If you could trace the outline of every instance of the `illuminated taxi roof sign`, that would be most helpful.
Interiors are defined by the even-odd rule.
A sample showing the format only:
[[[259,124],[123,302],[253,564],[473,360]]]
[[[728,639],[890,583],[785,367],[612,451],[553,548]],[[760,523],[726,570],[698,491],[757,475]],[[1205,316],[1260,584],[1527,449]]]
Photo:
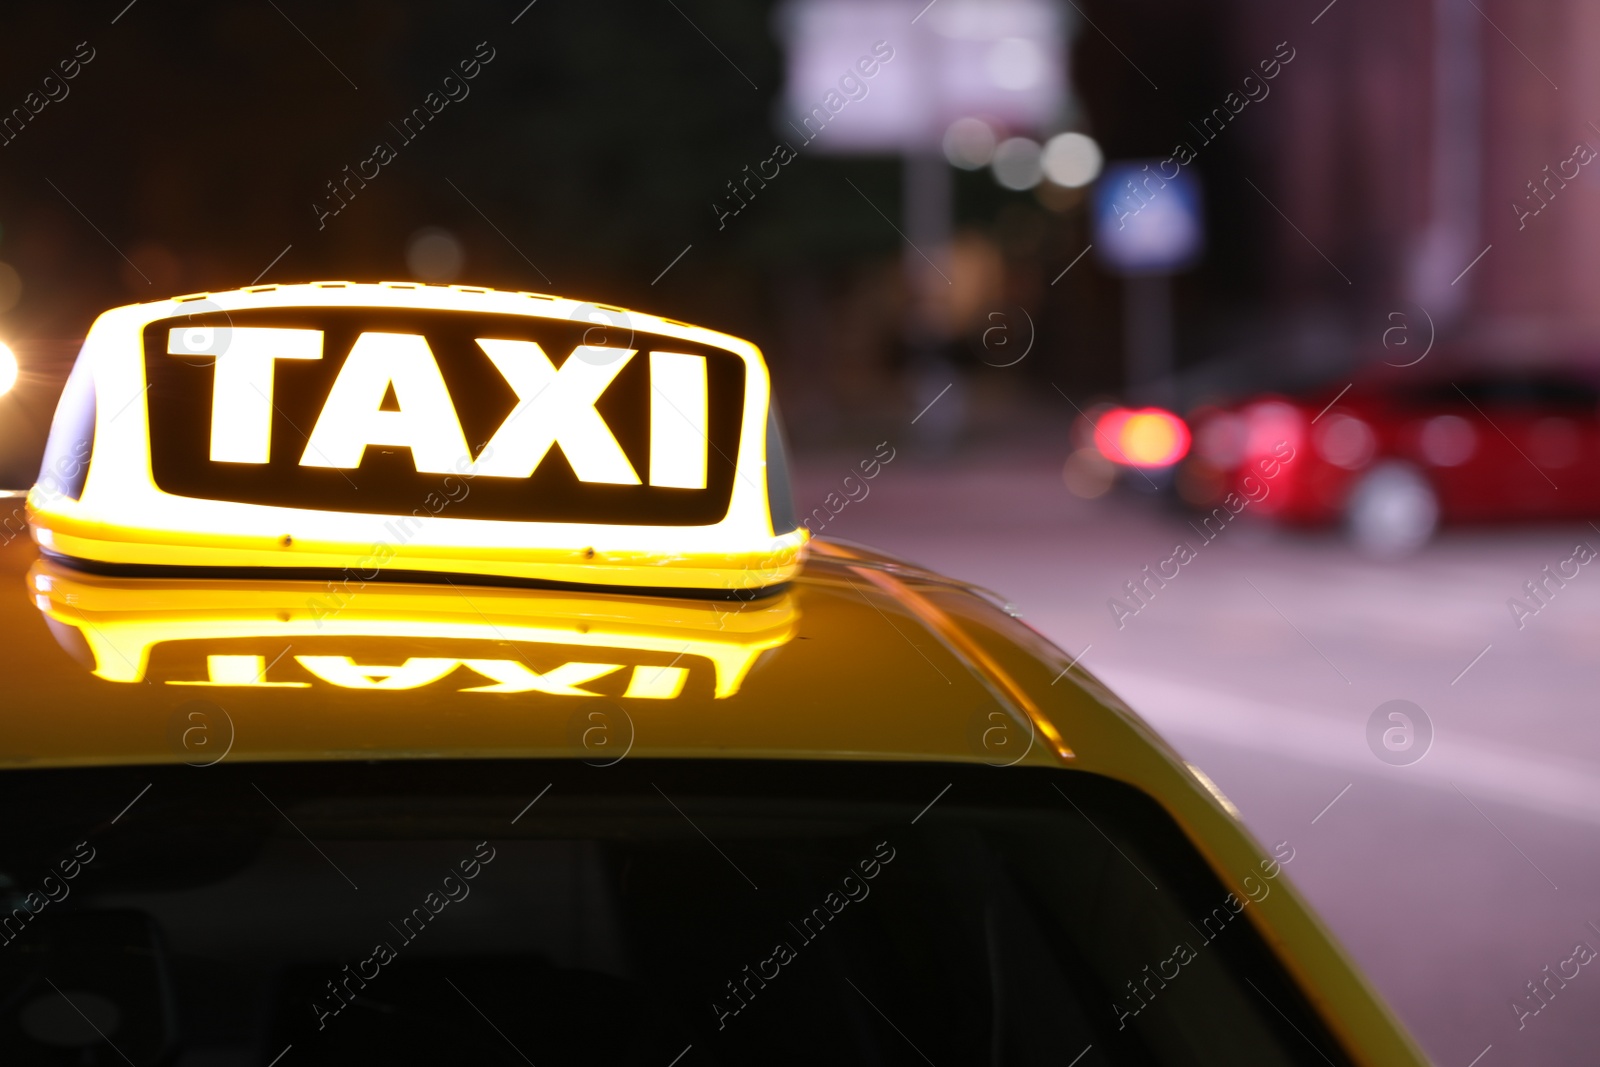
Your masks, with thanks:
[[[773,516],[768,487],[769,378],[758,348],[730,336],[649,315],[548,296],[460,287],[322,282],[183,297],[107,311],[93,325],[58,409],[44,470],[28,501],[37,540],[51,554],[103,566],[313,570],[361,574],[452,574],[572,584],[734,592],[782,583],[797,570],[807,533]]]

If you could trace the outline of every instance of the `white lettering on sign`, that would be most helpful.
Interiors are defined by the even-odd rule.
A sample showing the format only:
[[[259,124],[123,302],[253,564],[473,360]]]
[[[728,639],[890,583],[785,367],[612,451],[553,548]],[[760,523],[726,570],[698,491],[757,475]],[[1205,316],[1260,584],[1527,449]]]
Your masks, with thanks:
[[[351,468],[359,466],[368,445],[409,447],[416,470],[428,473],[452,473],[458,460],[470,453],[453,404],[433,355],[422,335],[363,333],[357,340],[336,379],[300,460],[301,466]],[[392,387],[398,410],[381,410]]]
[[[209,459],[215,462],[267,463],[269,458],[275,363],[277,359],[313,360],[323,358],[323,332],[300,329],[256,328],[218,329],[207,325],[170,329],[168,355],[214,356],[213,402]]]
[[[651,388],[650,485],[702,489],[706,487],[708,431],[706,362],[703,356],[654,351],[650,353]]]
[[[419,473],[459,473],[463,457],[471,456],[454,404],[428,341],[422,335],[370,332],[360,334],[338,373],[299,460],[301,467],[359,468],[368,446],[407,448]],[[517,395],[517,403],[473,463],[473,474],[528,479],[553,448],[560,448],[580,482],[639,485],[639,476],[595,404],[638,351],[579,345],[557,369],[538,343],[523,340],[477,339],[477,343]],[[212,461],[262,464],[270,461],[274,371],[278,359],[320,359],[323,355],[323,332],[297,329],[187,327],[170,330],[168,354],[213,356],[215,365],[210,450]],[[649,485],[700,490],[706,487],[709,441],[707,368],[705,356],[651,351]],[[383,409],[392,392],[392,410]]]
[[[559,445],[580,481],[638,485],[639,477],[594,404],[637,351],[579,346],[558,371],[539,345],[531,341],[480,339],[476,340],[518,395],[518,404],[489,441],[494,454],[476,466],[477,475],[528,478],[553,446]]]

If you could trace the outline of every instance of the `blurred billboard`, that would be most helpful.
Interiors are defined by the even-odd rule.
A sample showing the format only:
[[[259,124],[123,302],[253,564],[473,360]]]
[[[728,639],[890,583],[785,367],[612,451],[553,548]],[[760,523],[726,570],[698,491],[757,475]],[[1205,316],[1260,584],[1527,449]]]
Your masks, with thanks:
[[[778,129],[815,140],[817,151],[833,153],[914,153],[938,150],[950,124],[974,116],[1003,129],[1030,131],[1056,122],[1069,95],[1066,44],[1067,22],[1062,6],[1050,0],[885,0],[790,0],[778,12],[778,27],[789,61]],[[816,136],[826,124],[827,137]]]

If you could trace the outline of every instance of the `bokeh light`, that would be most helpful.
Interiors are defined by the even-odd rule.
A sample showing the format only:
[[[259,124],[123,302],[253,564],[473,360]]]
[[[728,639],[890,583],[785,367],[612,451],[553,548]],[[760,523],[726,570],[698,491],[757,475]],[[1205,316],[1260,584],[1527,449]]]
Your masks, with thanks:
[[[965,170],[977,170],[989,164],[995,154],[996,136],[992,128],[980,118],[965,117],[958,119],[949,126],[943,138],[943,150],[947,159],[952,165]]]
[[[1024,191],[1034,187],[1042,180],[1043,174],[1040,160],[1041,146],[1029,138],[1015,137],[1000,143],[995,150],[992,167],[995,179],[1002,187],[1016,191]]]
[[[426,227],[412,234],[406,246],[406,263],[416,278],[428,282],[445,283],[458,279],[465,261],[465,251],[459,240],[450,231],[436,227]]]
[[[1095,499],[1105,494],[1115,482],[1116,467],[1093,448],[1081,448],[1073,451],[1065,462],[1062,474],[1064,482],[1070,492],[1081,499]]]
[[[1371,428],[1363,421],[1352,416],[1336,413],[1321,422],[1317,428],[1315,443],[1319,455],[1329,463],[1348,470],[1360,469],[1372,461],[1376,451],[1376,438]]]
[[[1041,162],[1044,175],[1050,182],[1068,188],[1078,188],[1092,183],[1101,171],[1104,159],[1100,146],[1090,137],[1077,131],[1055,135],[1047,141],[1043,151]]]
[[[1139,409],[1113,408],[1101,417],[1096,426],[1096,444],[1103,456],[1113,462],[1141,468],[1165,467],[1177,462],[1189,451],[1190,432],[1182,419],[1170,412],[1157,408]]]

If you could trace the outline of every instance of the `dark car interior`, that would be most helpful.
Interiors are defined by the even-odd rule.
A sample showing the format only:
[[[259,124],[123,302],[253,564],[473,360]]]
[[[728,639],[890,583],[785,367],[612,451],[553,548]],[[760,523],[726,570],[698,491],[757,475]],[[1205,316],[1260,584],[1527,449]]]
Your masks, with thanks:
[[[536,762],[303,764],[19,771],[2,781],[0,870],[14,909],[39,885],[59,896],[8,927],[0,954],[0,1045],[6,1065],[540,1064],[564,1063],[1319,1064],[1345,1060],[1254,929],[1247,901],[1213,876],[1168,817],[1141,792],[1092,774],[971,766],[633,761],[610,769]],[[69,883],[48,874],[81,841],[93,855]]]

